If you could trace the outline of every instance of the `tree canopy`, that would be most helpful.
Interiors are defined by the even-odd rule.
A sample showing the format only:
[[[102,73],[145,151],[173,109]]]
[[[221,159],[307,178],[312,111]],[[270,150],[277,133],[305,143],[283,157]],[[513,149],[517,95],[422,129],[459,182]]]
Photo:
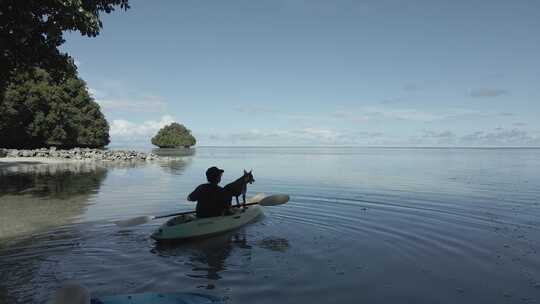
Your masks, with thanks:
[[[125,10],[129,8],[128,0],[1,0],[0,8],[0,95],[4,90],[9,79],[14,76],[15,71],[20,71],[37,67],[47,70],[55,80],[61,80],[66,77],[71,77],[75,75],[76,68],[68,54],[62,52],[57,48],[65,42],[63,35],[64,31],[77,31],[86,36],[93,37],[98,35],[102,26],[100,12],[110,13],[118,7]]]
[[[151,139],[152,144],[162,148],[190,147],[196,144],[196,140],[191,133],[191,131],[181,124],[175,122],[166,126],[159,130],[157,134]]]
[[[0,96],[0,146],[7,148],[33,148],[55,146],[64,148],[79,147],[103,147],[109,143],[109,126],[100,110],[99,106],[88,93],[85,82],[76,76],[70,77],[59,83],[53,81],[49,73],[42,69],[36,69],[22,73],[18,73],[7,86],[4,96]]]

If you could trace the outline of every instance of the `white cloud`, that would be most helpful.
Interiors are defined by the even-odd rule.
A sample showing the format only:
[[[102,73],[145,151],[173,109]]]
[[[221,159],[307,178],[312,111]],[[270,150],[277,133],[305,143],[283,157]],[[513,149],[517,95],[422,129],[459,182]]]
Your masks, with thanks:
[[[339,110],[333,113],[333,116],[337,118],[344,119],[355,122],[365,122],[369,120],[383,119],[402,120],[416,121],[427,122],[444,119],[446,115],[428,112],[415,109],[379,107],[363,107],[358,109],[351,109]]]
[[[395,119],[400,120],[423,121],[431,121],[438,120],[444,118],[444,116],[439,114],[431,113],[414,109],[381,109],[373,108],[370,115],[375,116],[379,116],[385,118]]]
[[[96,100],[103,98],[105,95],[104,93],[99,90],[96,89],[91,87],[88,87],[88,91],[91,97],[93,97],[98,103],[100,102]]]
[[[308,145],[369,146],[478,146],[540,146],[540,135],[516,129],[497,128],[490,131],[479,131],[470,133],[458,134],[450,130],[424,130],[419,134],[403,135],[399,136],[380,132],[356,131],[345,129],[313,128],[306,128],[287,130],[265,130],[253,129],[242,132],[228,133],[199,134],[201,145],[286,145],[297,146]]]
[[[444,131],[438,131],[426,130],[421,137],[413,137],[409,140],[411,144],[418,145],[432,145],[437,146],[441,145],[446,146],[489,146],[498,147],[521,146],[540,146],[540,135],[535,135],[522,130],[514,129],[497,128],[490,131],[476,131],[462,135],[458,135],[453,132],[448,130]]]
[[[244,113],[251,115],[270,114],[277,114],[280,112],[279,111],[271,107],[256,105],[246,105],[242,106],[238,106],[234,109],[239,112]]]
[[[333,116],[337,118],[359,123],[367,122],[370,118],[369,116],[365,114],[361,114],[353,113],[346,111],[340,110],[333,113]]]
[[[130,89],[120,82],[109,81],[102,84],[97,88],[93,86],[88,87],[88,91],[90,94],[105,112],[113,112],[120,113],[124,112],[139,113],[164,113],[167,111],[168,105],[167,101],[158,95],[146,93],[141,93],[136,90]]]
[[[173,117],[169,115],[165,115],[158,121],[150,120],[139,123],[130,122],[130,121],[122,119],[114,119],[110,125],[111,145],[122,145],[150,143],[150,139],[156,134],[159,129],[175,121]]]
[[[225,133],[214,133],[206,136],[212,144],[225,145],[231,144],[238,145],[299,145],[307,143],[307,142],[319,144],[328,144],[329,141],[333,143],[338,135],[335,131],[323,129],[311,128],[304,128],[306,129],[284,130],[265,130],[253,129],[241,132]],[[204,140],[202,142],[204,145]]]
[[[298,134],[305,135],[307,136],[321,138],[325,138],[332,139],[336,138],[339,134],[340,133],[331,130],[318,128],[306,128],[295,131]]]
[[[516,129],[504,129],[498,128],[493,132],[477,131],[461,137],[460,142],[465,145],[494,146],[540,146],[540,137],[532,135],[525,131]]]
[[[253,129],[242,132],[226,133],[200,134],[201,139],[199,142],[203,145],[288,145],[294,146],[305,145],[362,145],[377,144],[377,141],[385,135],[379,132],[371,132],[328,129],[329,128],[308,127],[288,130],[265,130]]]
[[[469,119],[485,117],[513,116],[513,113],[504,112],[500,112],[485,110],[484,111],[467,109],[453,108],[442,109],[435,112],[422,110],[411,108],[400,108],[380,106],[368,106],[358,108],[340,109],[332,113],[330,117],[357,123],[362,123],[370,121],[386,120],[399,121],[431,122],[448,120],[463,119]]]
[[[455,145],[457,140],[457,136],[452,132],[448,130],[440,132],[434,131],[425,131],[423,137],[437,144],[444,145]]]
[[[119,98],[117,99],[99,98],[96,97],[96,102],[106,111],[136,112],[141,112],[160,113],[165,112],[167,108],[167,104],[162,98],[155,96],[149,96],[144,98],[139,99],[131,98]]]

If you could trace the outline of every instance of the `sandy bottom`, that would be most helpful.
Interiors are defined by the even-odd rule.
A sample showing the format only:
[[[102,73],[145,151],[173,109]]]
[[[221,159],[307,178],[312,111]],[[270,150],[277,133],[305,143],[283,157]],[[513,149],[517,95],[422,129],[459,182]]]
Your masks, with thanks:
[[[84,213],[84,209],[88,200],[88,195],[82,194],[65,199],[57,198],[43,198],[30,195],[6,195],[0,196],[0,248],[7,241],[12,241],[18,237],[31,235],[35,233],[44,232],[51,228],[62,226],[70,223]]]

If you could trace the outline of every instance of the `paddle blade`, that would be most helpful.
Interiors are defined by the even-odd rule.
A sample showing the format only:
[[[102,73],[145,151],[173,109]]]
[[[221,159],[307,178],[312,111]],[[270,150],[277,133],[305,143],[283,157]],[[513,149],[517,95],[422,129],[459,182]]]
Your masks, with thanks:
[[[248,198],[246,201],[246,203],[255,203],[259,202],[266,197],[264,193],[257,193],[257,194],[253,196]]]
[[[283,194],[278,194],[274,195],[268,196],[259,201],[259,205],[266,206],[272,206],[284,204],[288,202],[289,200],[289,195]]]
[[[147,223],[153,219],[155,218],[152,216],[140,216],[138,217],[137,217],[125,220],[114,221],[115,224],[120,227],[127,227],[134,226]]]

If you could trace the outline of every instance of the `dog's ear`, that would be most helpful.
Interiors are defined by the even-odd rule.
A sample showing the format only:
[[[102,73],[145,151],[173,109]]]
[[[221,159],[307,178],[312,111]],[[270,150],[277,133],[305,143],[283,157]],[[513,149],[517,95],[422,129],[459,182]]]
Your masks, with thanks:
[[[253,170],[252,168],[249,172],[249,174],[251,174]]]
[[[245,169],[243,170],[244,174],[247,174],[248,173]]]

